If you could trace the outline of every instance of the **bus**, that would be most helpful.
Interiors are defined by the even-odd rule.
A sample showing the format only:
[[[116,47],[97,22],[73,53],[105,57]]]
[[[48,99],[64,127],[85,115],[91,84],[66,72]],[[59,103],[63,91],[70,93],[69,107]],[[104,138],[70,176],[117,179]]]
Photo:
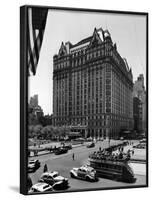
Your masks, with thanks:
[[[100,177],[112,179],[116,181],[121,181],[125,182],[132,183],[136,181],[133,171],[126,161],[122,160],[118,161],[119,160],[112,160],[105,158],[107,159],[101,159],[90,156],[89,155],[89,160],[90,164],[89,165],[96,170],[98,176]]]

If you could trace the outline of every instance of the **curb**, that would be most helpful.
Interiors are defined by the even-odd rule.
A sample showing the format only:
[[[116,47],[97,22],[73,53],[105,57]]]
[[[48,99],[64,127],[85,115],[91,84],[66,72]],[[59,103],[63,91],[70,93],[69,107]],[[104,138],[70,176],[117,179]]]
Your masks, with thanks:
[[[131,159],[130,162],[135,163],[146,164],[146,160],[136,159]]]

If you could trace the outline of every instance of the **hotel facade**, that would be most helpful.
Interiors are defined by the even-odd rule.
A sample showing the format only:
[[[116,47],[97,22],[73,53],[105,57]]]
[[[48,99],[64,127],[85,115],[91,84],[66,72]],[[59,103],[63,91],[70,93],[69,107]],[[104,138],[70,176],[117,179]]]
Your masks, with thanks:
[[[93,34],[89,37],[82,40],[75,44],[71,44],[70,42],[62,43],[58,53],[53,58],[53,117],[55,126],[66,126],[71,127],[71,130],[79,132],[85,137],[89,137],[118,138],[121,130],[129,130],[133,128],[133,79],[132,72],[127,63],[126,59],[121,57],[117,50],[117,45],[112,42],[111,36],[108,30],[103,30],[102,28],[96,29],[95,27]]]

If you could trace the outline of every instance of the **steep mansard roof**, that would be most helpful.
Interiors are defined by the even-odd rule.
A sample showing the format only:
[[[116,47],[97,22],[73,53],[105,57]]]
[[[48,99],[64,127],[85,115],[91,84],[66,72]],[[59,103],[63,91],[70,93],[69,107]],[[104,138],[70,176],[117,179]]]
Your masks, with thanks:
[[[84,39],[73,45],[72,44],[72,48],[86,43],[90,42],[93,37],[94,36],[89,36],[91,37],[88,37]]]
[[[91,42],[95,37],[102,42],[106,39],[104,38],[111,37],[109,31],[107,30],[104,31],[102,28],[96,29],[95,27],[93,35],[82,40],[75,44],[71,46],[71,50],[72,49],[76,47],[80,47],[79,46],[81,47],[82,45],[86,45],[86,46],[90,44]]]
[[[65,44],[62,42],[59,52],[59,55],[61,55],[74,52],[80,49],[80,48],[84,48],[84,49],[88,47],[89,46],[90,46],[95,42],[101,43],[105,41],[108,37],[112,42],[111,36],[108,30],[104,30],[101,28],[97,29],[95,28],[92,36],[90,36],[82,40],[75,44],[74,45],[69,42],[65,43]],[[131,70],[128,65],[127,60],[124,58],[122,58],[122,62],[123,61],[127,71],[131,73],[132,74]],[[115,43],[114,46],[117,52],[117,47]]]
[[[65,46],[63,42],[62,42],[59,52],[59,54],[66,53],[66,50],[70,52],[74,51],[82,47],[86,47],[92,44],[94,40],[96,40],[100,43],[104,41],[107,37],[110,37],[111,38],[109,31],[107,30],[104,31],[102,28],[97,29],[95,28],[92,36],[90,36],[82,40],[75,44],[74,45],[69,42],[65,43]]]

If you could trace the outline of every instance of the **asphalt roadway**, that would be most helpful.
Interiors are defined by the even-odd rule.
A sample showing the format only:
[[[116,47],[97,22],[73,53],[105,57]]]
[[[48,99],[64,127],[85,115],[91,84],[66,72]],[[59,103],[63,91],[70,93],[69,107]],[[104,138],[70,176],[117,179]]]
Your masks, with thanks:
[[[37,171],[33,173],[29,173],[30,176],[33,184],[37,183],[40,178],[40,177],[43,172],[44,165],[47,164],[48,170],[51,171],[57,171],[63,176],[68,178],[70,187],[67,190],[75,191],[76,190],[100,189],[117,187],[119,188],[123,187],[140,186],[145,186],[146,184],[146,177],[145,172],[146,174],[146,168],[145,164],[131,163],[131,167],[132,167],[135,174],[136,182],[134,183],[125,183],[103,178],[100,178],[98,182],[94,182],[92,183],[85,181],[77,179],[74,179],[70,177],[70,170],[74,167],[79,167],[83,165],[88,163],[88,157],[91,152],[98,151],[99,147],[104,148],[108,146],[108,141],[101,142],[101,141],[96,143],[95,147],[91,148],[87,148],[86,146],[82,146],[69,150],[68,153],[60,155],[50,154],[43,155],[35,157],[29,159],[37,159],[41,162],[41,166]],[[75,158],[73,161],[72,156],[73,152],[75,156]],[[118,143],[117,141],[113,141],[112,144],[114,144]]]

